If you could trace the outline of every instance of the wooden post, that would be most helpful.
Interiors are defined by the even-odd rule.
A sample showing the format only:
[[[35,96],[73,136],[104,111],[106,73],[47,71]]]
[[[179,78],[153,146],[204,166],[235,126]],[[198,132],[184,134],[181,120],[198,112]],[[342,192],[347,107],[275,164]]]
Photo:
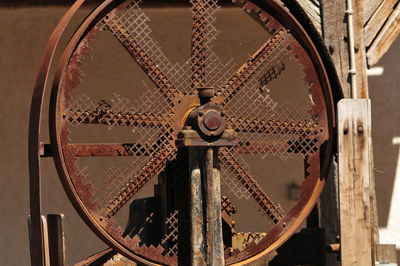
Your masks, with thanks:
[[[346,16],[346,4],[344,0],[321,0],[321,15],[322,35],[336,69],[341,85],[342,92],[345,97],[351,97],[349,79],[349,50],[346,41],[347,37]],[[336,244],[340,235],[339,207],[338,168],[337,162],[333,161],[331,165],[330,171],[327,178],[324,190],[321,195],[320,200],[320,223],[321,227],[325,228],[326,234],[326,244]],[[332,253],[326,253],[325,262],[326,266],[335,266],[340,265],[338,258],[338,254]]]
[[[380,244],[382,245],[377,245],[377,261],[381,263],[382,264],[393,264],[398,265],[396,264],[397,262],[396,245],[384,244]]]
[[[367,69],[367,62],[365,42],[364,29],[364,5],[367,3],[366,0],[351,0],[355,3],[353,4],[354,28],[354,40],[356,76],[357,84],[356,92],[353,92],[353,98],[369,99],[369,95],[368,78],[366,73]]]
[[[346,5],[344,0],[321,0],[322,32],[323,37],[333,62],[336,68],[343,92],[343,95],[348,98],[351,94],[348,78],[349,78],[349,51],[347,43],[345,41],[347,38],[347,33],[345,21],[346,21],[346,14],[345,16]]]
[[[371,133],[370,108],[370,100],[366,99],[345,99],[339,102],[338,109],[338,139],[339,161],[339,191],[340,213],[341,249],[341,260],[343,266],[355,265],[373,265],[371,243],[371,223],[370,200],[370,173],[371,155],[370,151]]]

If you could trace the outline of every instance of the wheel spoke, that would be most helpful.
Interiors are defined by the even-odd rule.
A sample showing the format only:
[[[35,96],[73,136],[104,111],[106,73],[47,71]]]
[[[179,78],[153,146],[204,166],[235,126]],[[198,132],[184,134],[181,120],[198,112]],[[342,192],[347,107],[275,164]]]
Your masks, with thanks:
[[[111,110],[94,109],[96,110],[70,110],[63,116],[67,121],[74,125],[87,124],[98,124],[114,126],[130,126],[137,127],[160,128],[167,124],[166,119],[162,115],[153,113],[131,112],[118,112]]]
[[[156,148],[155,145],[150,146],[137,143],[110,143],[92,144],[81,143],[77,144],[69,144],[68,147],[72,154],[78,157],[103,157],[126,156],[151,156]]]
[[[284,151],[288,154],[292,153],[295,154],[299,153],[305,156],[318,150],[318,138],[298,138],[300,139],[287,141],[283,140],[255,141],[239,141],[237,145],[232,149],[232,154],[278,154]]]
[[[154,57],[156,56],[164,59],[165,57],[155,42],[151,40],[149,35],[150,31],[150,28],[146,27],[147,32],[141,33],[145,36],[137,36],[140,38],[146,37],[147,42],[145,43],[146,49],[138,42],[125,24],[131,22],[127,21],[123,22],[123,19],[119,17],[116,11],[113,11],[105,21],[107,27],[117,39],[125,48],[137,63],[158,88],[161,92],[169,101],[173,106],[174,102],[173,99],[178,93],[169,78],[161,69],[160,64],[165,62],[157,62]],[[134,8],[143,14],[138,6]],[[146,25],[137,25],[137,27],[144,26]]]
[[[242,186],[247,191],[260,207],[261,211],[265,213],[274,223],[277,223],[283,218],[284,212],[280,205],[275,203],[271,200],[263,189],[259,186],[255,180],[240,164],[231,154],[227,149],[220,149],[220,160],[223,161],[225,166],[228,167],[233,176],[236,177],[239,182]]]
[[[171,146],[158,150],[143,166],[140,171],[140,173],[131,178],[129,182],[125,185],[123,187],[107,205],[106,208],[107,209],[106,218],[109,219],[119,211],[129,200],[149,182],[152,178],[154,176],[165,168],[168,161],[172,160],[176,154],[176,149]]]
[[[286,29],[280,29],[257,51],[249,58],[247,62],[242,65],[237,71],[229,80],[220,90],[217,94],[221,98],[222,105],[226,105],[238,92],[243,85],[258,71],[258,69],[268,62],[273,62],[277,67],[280,64],[289,50],[288,46],[284,45],[286,40],[288,39],[289,33]]]
[[[233,148],[232,149],[232,153],[235,154],[266,154],[271,153],[273,154],[279,152],[282,148],[283,146],[287,147],[285,149],[289,151],[290,150],[290,146],[286,141],[282,140],[272,140],[268,141],[239,141],[237,145]]]
[[[318,135],[319,131],[318,123],[312,119],[306,120],[283,120],[285,121],[275,120],[252,119],[246,118],[228,118],[227,120],[229,124],[236,132],[247,133],[279,134],[285,134],[307,136],[314,136]]]
[[[191,59],[192,69],[192,88],[204,86],[205,73],[206,69],[206,48],[205,44],[206,40],[206,11],[207,11],[205,6],[207,1],[203,0],[192,0],[192,55]]]
[[[192,8],[192,47],[191,66],[192,70],[191,79],[191,87],[196,88],[206,86],[206,82],[210,84],[217,81],[213,75],[217,70],[213,68],[216,66],[221,70],[224,66],[212,50],[211,42],[215,40],[218,32],[214,24],[216,19],[215,14],[220,8],[218,5],[216,0],[191,0]],[[211,75],[210,72],[214,72]],[[214,87],[217,84],[213,84]]]

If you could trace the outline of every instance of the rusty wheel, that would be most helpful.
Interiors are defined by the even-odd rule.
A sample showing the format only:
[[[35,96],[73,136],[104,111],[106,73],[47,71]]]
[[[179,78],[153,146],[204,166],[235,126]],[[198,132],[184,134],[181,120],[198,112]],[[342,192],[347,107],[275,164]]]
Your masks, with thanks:
[[[157,42],[153,39],[148,17],[139,0],[117,1],[105,0],[82,24],[73,36],[64,52],[58,68],[52,92],[51,123],[52,145],[56,148],[55,162],[65,189],[78,212],[97,235],[122,254],[131,259],[149,265],[163,264],[176,265],[182,258],[187,243],[188,171],[186,151],[176,146],[179,131],[186,128],[192,111],[203,104],[198,96],[200,89],[207,95],[207,87],[213,87],[216,95],[211,100],[219,112],[207,110],[204,126],[210,133],[210,142],[221,133],[217,130],[221,125],[236,132],[236,145],[219,149],[219,165],[222,183],[222,212],[226,264],[245,263],[257,260],[275,249],[291,236],[303,223],[317,201],[322,190],[331,155],[333,118],[332,99],[329,82],[318,52],[304,30],[285,8],[273,1],[233,1],[248,15],[249,23],[263,32],[260,36],[262,46],[251,52],[251,45],[242,49],[251,56],[243,62],[227,61],[214,48],[214,41],[218,39],[216,18],[220,8],[217,0],[191,0],[192,28],[191,54],[185,64],[174,63],[165,55]],[[119,84],[107,82],[109,72],[99,66],[91,69],[90,65],[105,64],[113,57],[96,62],[95,55],[108,53],[97,44],[100,40],[118,43],[136,64],[124,73],[111,73],[119,78]],[[291,169],[291,163],[297,164],[296,175],[301,177],[298,196],[280,204],[274,197],[286,189],[277,190],[275,184],[291,178],[275,172]],[[128,91],[114,93],[96,90],[99,85],[129,87]],[[285,84],[288,73],[296,77]],[[136,80],[147,79],[143,84]],[[248,219],[249,213],[254,220]]]

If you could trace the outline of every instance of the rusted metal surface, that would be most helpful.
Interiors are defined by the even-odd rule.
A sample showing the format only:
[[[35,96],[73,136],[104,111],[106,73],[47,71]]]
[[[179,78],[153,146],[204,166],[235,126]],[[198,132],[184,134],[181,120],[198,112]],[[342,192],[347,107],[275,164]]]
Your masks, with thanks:
[[[190,227],[191,242],[190,257],[191,265],[225,265],[221,207],[222,209],[221,195],[220,173],[218,169],[218,148],[226,146],[232,146],[236,144],[235,139],[236,134],[230,129],[226,129],[226,123],[221,113],[221,108],[211,103],[214,94],[211,88],[206,89],[198,88],[200,100],[203,105],[193,110],[188,121],[189,125],[178,134],[177,146],[189,149],[189,164],[191,168],[190,191],[191,196],[190,207],[190,218],[191,222]],[[208,121],[207,116],[211,116],[212,122]],[[192,126],[196,130],[192,130]]]
[[[203,198],[202,177],[201,173],[200,164],[201,160],[199,152],[193,149],[189,149],[189,154],[190,178],[190,182],[191,192],[190,190],[191,199],[190,206],[191,204],[190,213],[190,259],[191,265],[206,265],[207,252],[205,243],[206,239],[205,231],[203,204]]]
[[[119,252],[131,259],[147,265],[177,265],[183,250],[181,241],[191,242],[191,261],[195,265],[216,265],[252,262],[274,250],[292,235],[306,218],[316,202],[324,184],[323,180],[329,164],[334,116],[329,82],[319,55],[306,33],[284,7],[273,1],[260,1],[259,5],[243,0],[235,1],[272,36],[245,62],[237,66],[230,61],[222,61],[214,50],[212,42],[217,38],[216,15],[220,8],[217,0],[192,0],[192,52],[188,61],[181,65],[172,63],[153,39],[149,21],[138,0],[114,1],[109,0],[100,5],[82,24],[65,50],[55,78],[51,102],[51,138],[56,166],[67,193],[84,220],[99,236]],[[150,88],[132,101],[115,95],[100,101],[80,93],[78,89],[84,79],[84,58],[90,54],[90,47],[100,32],[107,32],[115,37],[154,84],[155,88]],[[305,161],[305,179],[301,186],[301,198],[289,209],[285,210],[267,192],[250,171],[250,165],[242,155],[276,156],[283,160],[297,155]],[[232,217],[233,211],[220,213],[227,200],[221,202],[221,189],[219,179],[230,188],[235,198],[253,201],[264,217],[265,232],[257,233],[239,248],[231,247],[235,224]],[[287,69],[288,59],[302,68],[302,81],[307,87],[306,95],[310,99],[307,115],[299,116],[295,107],[276,101],[268,91],[269,84],[281,78]],[[152,211],[131,217],[129,223],[139,226],[128,235],[124,231],[120,213],[129,205],[134,207],[141,193],[154,177],[168,175],[163,192],[155,193],[155,199],[159,200],[161,211]],[[79,129],[94,126],[132,128],[137,134],[131,143],[80,143],[73,140]],[[132,162],[124,167],[110,167],[101,174],[88,173],[86,163],[98,157],[127,157]],[[191,240],[185,237],[185,211],[191,218]],[[191,195],[191,209],[182,208],[186,203],[178,200],[185,192]],[[143,232],[150,226],[162,228],[162,233]],[[184,186],[182,191],[178,191],[179,182],[189,182],[190,189]],[[183,149],[189,149],[189,162],[181,155]],[[228,224],[229,235],[222,231],[224,222]]]
[[[207,224],[206,228],[207,244],[207,265],[224,265],[224,250],[222,226],[221,207],[221,196],[220,175],[219,170],[214,167],[216,166],[215,159],[217,158],[218,152],[211,148],[206,149],[205,161],[206,177],[205,179],[207,187],[206,216]]]
[[[50,265],[58,265],[63,266],[66,264],[65,251],[65,243],[64,220],[64,214],[48,214],[47,217],[48,231],[49,245],[50,261]]]
[[[278,60],[284,58],[289,49],[285,46],[285,42],[288,37],[288,31],[285,29],[280,29],[257,51],[250,57],[246,63],[242,65],[239,69],[223,87],[218,91],[217,96],[222,97],[222,105],[227,104],[239,91],[243,86],[256,72],[260,70],[260,67],[264,65],[267,61],[271,62],[271,57]],[[274,59],[274,63],[278,63],[275,61]]]
[[[45,90],[49,75],[51,65],[58,43],[70,21],[80,7],[86,1],[82,0],[77,0],[74,4],[59,22],[52,34],[45,49],[44,54],[40,62],[39,70],[37,74],[32,98],[30,114],[28,147],[30,196],[31,232],[30,244],[31,248],[31,261],[32,265],[44,265],[44,249],[43,230],[41,220],[41,188],[40,165],[40,130],[41,114]]]

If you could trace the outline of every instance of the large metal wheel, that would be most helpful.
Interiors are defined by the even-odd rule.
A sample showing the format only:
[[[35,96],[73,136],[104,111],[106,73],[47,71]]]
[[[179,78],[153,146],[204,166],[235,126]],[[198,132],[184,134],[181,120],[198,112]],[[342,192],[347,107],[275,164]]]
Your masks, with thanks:
[[[224,222],[225,260],[226,264],[249,263],[266,255],[281,245],[301,226],[316,203],[321,192],[331,157],[334,111],[329,81],[320,55],[306,32],[291,14],[276,1],[235,1],[237,5],[265,30],[265,41],[258,50],[251,52],[248,60],[237,65],[229,61],[222,60],[212,47],[218,31],[215,25],[216,14],[220,8],[217,0],[191,0],[192,24],[192,53],[186,64],[173,64],[153,39],[148,17],[141,8],[140,0],[116,1],[107,0],[90,14],[75,33],[64,52],[58,68],[52,91],[50,124],[51,144],[55,149],[54,158],[60,178],[71,201],[82,217],[95,233],[112,247],[130,259],[149,265],[176,265],[184,247],[185,238],[188,185],[187,153],[176,145],[179,132],[187,127],[190,113],[202,104],[197,91],[212,86],[216,92],[211,102],[223,110],[221,114],[226,127],[236,131],[236,146],[219,148],[219,166],[223,185],[222,192],[230,195],[223,198],[222,210]],[[118,94],[99,92],[84,80],[91,74],[83,74],[97,37],[114,36],[154,85],[142,90],[134,89],[133,97],[124,97]],[[268,168],[261,163],[271,157],[286,161],[295,158],[304,162],[304,170],[299,176],[305,175],[300,187],[301,192],[296,200],[284,208],[270,196],[270,179],[253,173],[268,175]],[[253,208],[261,215],[260,223],[264,229],[246,233],[238,233],[233,221],[236,203],[243,206],[242,202],[254,202]],[[296,79],[296,88],[288,93],[288,101],[276,100],[268,88],[274,80],[284,79],[284,74],[291,64],[301,70],[300,78]],[[140,194],[158,177],[155,195]],[[299,99],[305,99],[306,107],[299,111],[295,102]],[[252,171],[254,161],[259,161],[260,170]],[[210,143],[216,139],[221,132],[211,134]],[[210,132],[214,131],[213,125],[204,124]],[[237,242],[243,234],[247,237],[246,241]],[[101,74],[92,74],[101,80]]]

